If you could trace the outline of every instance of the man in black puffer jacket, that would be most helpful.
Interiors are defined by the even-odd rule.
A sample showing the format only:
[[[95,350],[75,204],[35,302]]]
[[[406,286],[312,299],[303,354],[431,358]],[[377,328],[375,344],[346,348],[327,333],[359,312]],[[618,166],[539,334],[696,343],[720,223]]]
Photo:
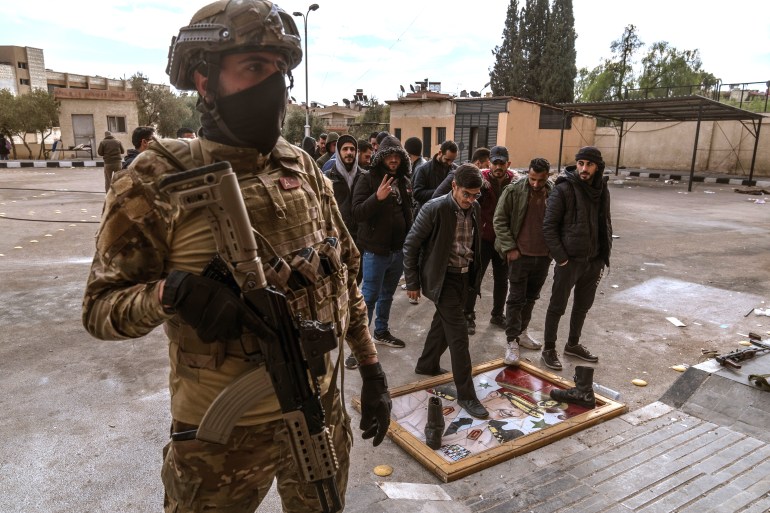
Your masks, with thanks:
[[[610,199],[607,182],[603,175],[605,165],[600,151],[594,147],[582,147],[575,156],[577,165],[567,167],[565,175],[558,178],[548,199],[543,226],[543,234],[550,253],[556,263],[551,297],[546,316],[542,359],[547,367],[557,370],[562,369],[555,346],[560,318],[565,313],[571,290],[575,289],[568,338],[564,353],[590,362],[597,362],[598,358],[579,342],[585,318],[594,301],[595,293],[605,265],[608,267],[612,243],[612,228],[610,210]]]
[[[367,306],[370,324],[376,309],[375,327],[373,337],[375,342],[396,348],[405,348],[405,343],[391,334],[388,326],[390,310],[394,294],[403,271],[403,244],[412,223],[412,190],[409,178],[410,166],[408,155],[396,137],[387,136],[382,141],[371,162],[371,170],[363,172],[355,183],[352,206],[354,220],[357,224],[356,244],[362,253],[363,275],[362,293]]]

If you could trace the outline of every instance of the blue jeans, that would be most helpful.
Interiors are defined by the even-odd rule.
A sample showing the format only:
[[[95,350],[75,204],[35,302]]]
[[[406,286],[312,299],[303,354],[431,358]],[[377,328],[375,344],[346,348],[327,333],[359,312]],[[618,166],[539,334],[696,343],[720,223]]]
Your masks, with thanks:
[[[370,325],[376,308],[375,333],[381,333],[388,330],[388,321],[394,294],[397,288],[399,280],[403,272],[403,253],[401,249],[385,255],[380,255],[365,251],[363,255],[363,279],[361,291],[368,309],[368,320]]]

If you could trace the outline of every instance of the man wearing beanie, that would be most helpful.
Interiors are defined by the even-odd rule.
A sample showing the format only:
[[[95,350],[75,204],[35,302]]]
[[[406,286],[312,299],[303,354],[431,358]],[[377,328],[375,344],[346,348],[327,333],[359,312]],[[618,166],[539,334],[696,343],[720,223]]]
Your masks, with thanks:
[[[560,318],[565,313],[570,294],[574,287],[574,293],[569,332],[564,354],[582,359],[589,362],[597,362],[598,358],[579,342],[585,318],[594,301],[595,293],[605,265],[609,266],[612,241],[612,232],[609,191],[603,174],[605,166],[601,153],[596,147],[582,147],[576,155],[576,166],[567,166],[564,175],[558,178],[548,199],[543,224],[543,233],[547,247],[555,262],[552,292],[545,320],[544,344],[542,358],[547,367],[557,370],[563,369],[555,347]]]
[[[413,175],[415,170],[427,161],[422,156],[422,141],[416,137],[409,137],[404,144],[404,148],[409,156],[411,167],[411,175]]]
[[[122,161],[122,155],[125,151],[121,142],[114,137],[109,130],[104,132],[105,137],[100,143],[97,150],[97,154],[103,157],[104,163],[105,191],[109,190],[113,174],[121,169]]]
[[[412,192],[409,177],[409,158],[398,139],[388,135],[382,141],[372,160],[371,169],[363,172],[355,183],[353,197],[353,214],[357,227],[356,243],[362,253],[363,269],[362,293],[368,309],[369,323],[376,312],[374,342],[397,348],[405,348],[405,343],[391,334],[389,327],[389,316],[394,294],[403,271],[403,245],[412,223]]]
[[[330,132],[327,137],[325,144],[326,152],[317,159],[316,162],[323,171],[326,163],[336,154],[336,143],[339,138],[339,134],[335,132]]]

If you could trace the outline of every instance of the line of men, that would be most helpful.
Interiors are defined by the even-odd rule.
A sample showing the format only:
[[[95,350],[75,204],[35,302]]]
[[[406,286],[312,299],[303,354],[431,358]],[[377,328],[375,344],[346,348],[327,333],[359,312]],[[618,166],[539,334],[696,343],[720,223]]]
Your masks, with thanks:
[[[545,158],[533,158],[524,177],[510,168],[509,152],[502,146],[476,149],[471,163],[457,167],[458,146],[447,140],[428,162],[421,158],[422,146],[420,139],[409,138],[402,147],[399,140],[383,132],[372,143],[330,133],[336,153],[328,159],[326,175],[331,181],[342,216],[363,256],[359,281],[368,310],[369,324],[374,319],[373,341],[394,348],[405,348],[405,342],[392,334],[389,327],[391,306],[402,272],[409,301],[416,304],[422,294],[435,302],[436,311],[415,369],[416,374],[433,376],[449,372],[439,366],[440,357],[449,348],[459,403],[470,414],[481,419],[488,415],[473,391],[468,336],[475,333],[475,308],[484,274],[492,263],[493,301],[489,323],[506,331],[505,364],[518,365],[521,349],[542,350],[543,365],[555,370],[563,369],[556,347],[558,325],[574,288],[574,302],[564,354],[594,363],[599,359],[579,342],[583,324],[605,265],[609,265],[612,231],[606,180],[602,179],[604,164],[600,151],[592,147],[582,148],[576,156],[577,165],[569,167],[554,183],[549,179],[551,165]],[[549,272],[552,258],[556,260],[552,293],[546,316],[544,345],[527,334],[534,307]],[[360,162],[360,152],[371,152],[376,144],[377,150],[368,167]],[[359,364],[351,353],[345,360],[346,367],[354,369]]]

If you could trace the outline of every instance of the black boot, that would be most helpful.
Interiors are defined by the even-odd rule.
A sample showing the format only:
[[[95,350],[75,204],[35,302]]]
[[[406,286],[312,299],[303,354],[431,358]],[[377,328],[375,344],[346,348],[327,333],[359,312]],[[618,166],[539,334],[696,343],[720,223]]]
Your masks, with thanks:
[[[555,401],[575,404],[587,408],[595,408],[595,396],[593,390],[593,378],[594,368],[585,366],[576,366],[574,379],[577,386],[566,390],[555,389],[550,392],[550,397]]]
[[[426,441],[426,445],[432,449],[436,450],[441,447],[441,440],[445,425],[442,403],[439,397],[433,396],[429,398],[427,422],[424,430]]]

